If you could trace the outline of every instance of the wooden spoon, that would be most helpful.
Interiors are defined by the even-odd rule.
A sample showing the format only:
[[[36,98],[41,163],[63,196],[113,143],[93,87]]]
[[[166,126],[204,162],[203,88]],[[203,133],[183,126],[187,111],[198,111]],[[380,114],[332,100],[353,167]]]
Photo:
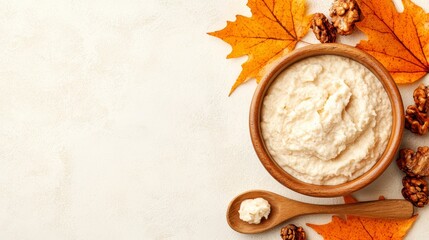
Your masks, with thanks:
[[[270,229],[285,221],[297,216],[309,214],[347,214],[365,217],[388,218],[409,218],[413,215],[414,211],[413,205],[409,202],[404,200],[383,200],[355,203],[351,204],[329,205],[318,205],[301,202],[289,199],[274,193],[268,191],[258,190],[253,190],[241,194],[231,201],[227,211],[227,221],[230,227],[236,231],[242,233],[259,233]],[[260,224],[250,224],[241,220],[238,212],[241,202],[246,199],[253,199],[260,197],[265,199],[271,204],[271,210],[268,219],[263,219]]]

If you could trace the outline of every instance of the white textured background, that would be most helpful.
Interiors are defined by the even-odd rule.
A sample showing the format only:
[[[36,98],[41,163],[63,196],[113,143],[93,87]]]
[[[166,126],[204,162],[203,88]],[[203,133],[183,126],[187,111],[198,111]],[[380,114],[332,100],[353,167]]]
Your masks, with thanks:
[[[253,236],[238,234],[229,228],[225,219],[225,212],[229,201],[237,194],[252,189],[266,189],[299,200],[317,203],[340,203],[341,199],[320,199],[303,196],[288,190],[273,179],[260,164],[252,148],[248,131],[248,110],[256,83],[250,82],[237,90],[232,97],[227,97],[230,88],[240,71],[244,58],[236,60],[225,60],[230,46],[218,39],[209,36],[205,33],[223,28],[228,20],[235,20],[235,14],[250,15],[245,0],[113,0],[21,1],[0,1],[0,239],[24,240],[77,239],[105,240],[112,239],[279,239],[279,228],[263,234]],[[389,198],[401,198],[401,173],[392,165],[380,179],[355,195],[362,200],[374,199],[381,194]],[[423,209],[407,239],[426,239],[429,235],[427,224],[429,217],[428,209]],[[406,131],[403,145],[410,147],[429,144],[429,136],[419,137]],[[293,223],[303,226],[306,222],[326,223],[331,217],[327,215],[296,218]],[[309,0],[309,12],[328,11],[330,1]],[[412,103],[412,91],[418,84],[400,87],[406,105]],[[340,41],[354,44],[364,35],[356,34]],[[306,227],[310,239],[320,239],[316,233]],[[429,3],[424,0],[415,1],[429,11]],[[305,40],[316,42],[310,33]],[[422,81],[429,84],[429,76]]]

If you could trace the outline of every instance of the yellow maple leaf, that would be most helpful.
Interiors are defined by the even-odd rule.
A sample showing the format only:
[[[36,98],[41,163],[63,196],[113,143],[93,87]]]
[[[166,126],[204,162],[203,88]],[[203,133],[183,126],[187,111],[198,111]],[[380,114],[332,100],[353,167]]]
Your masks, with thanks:
[[[351,216],[347,216],[347,218],[343,219],[337,216],[333,216],[331,222],[323,225],[307,224],[307,226],[311,227],[318,233],[323,236],[325,240],[371,240],[375,239],[380,240],[402,240],[417,218],[417,215],[412,217],[407,219],[392,219],[370,218]],[[354,203],[358,201],[351,196],[345,196],[344,198],[346,203]],[[384,200],[384,197],[380,198]]]
[[[247,5],[251,9],[252,15],[250,18],[245,16],[237,15],[235,23],[228,21],[226,28],[208,34],[220,38],[231,45],[233,50],[226,58],[234,58],[248,55],[248,59],[242,66],[242,71],[231,89],[230,94],[241,84],[250,79],[255,78],[259,82],[264,74],[265,70],[273,63],[280,58],[294,49],[298,41],[308,32],[311,16],[305,16],[306,4],[305,0],[249,0]]]
[[[402,13],[397,12],[392,0],[380,0],[376,1],[370,0],[357,0],[365,19],[361,22],[356,26],[368,36],[368,40],[364,40],[359,43],[357,47],[369,53],[382,63],[387,69],[397,83],[410,83],[416,81],[426,75],[429,71],[429,65],[428,61],[429,53],[429,15],[420,7],[416,5],[409,0],[403,0],[404,10]]]

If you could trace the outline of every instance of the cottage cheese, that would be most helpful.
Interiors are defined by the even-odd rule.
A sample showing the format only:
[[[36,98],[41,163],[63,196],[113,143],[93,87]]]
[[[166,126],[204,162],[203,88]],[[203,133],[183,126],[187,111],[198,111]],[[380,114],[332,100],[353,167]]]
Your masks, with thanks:
[[[239,212],[239,216],[241,220],[248,222],[250,224],[258,224],[260,223],[262,218],[268,219],[268,217],[270,213],[270,205],[268,201],[262,198],[257,198],[253,199],[247,199],[242,202],[240,206]]]
[[[385,150],[391,132],[392,122],[391,106],[388,96],[381,83],[371,71],[359,63],[348,58],[332,55],[324,55],[304,59],[290,66],[279,75],[270,86],[263,101],[261,120],[261,130],[267,148],[272,157],[285,171],[304,182],[321,185],[336,185],[355,179],[370,169],[376,162]]]

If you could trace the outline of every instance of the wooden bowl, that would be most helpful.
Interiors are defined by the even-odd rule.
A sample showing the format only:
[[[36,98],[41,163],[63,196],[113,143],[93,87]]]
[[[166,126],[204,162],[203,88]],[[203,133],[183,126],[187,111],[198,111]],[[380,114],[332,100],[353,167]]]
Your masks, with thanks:
[[[342,196],[358,190],[366,186],[372,182],[383,173],[392,161],[400,145],[404,127],[404,110],[401,96],[395,83],[386,69],[373,57],[362,51],[350,46],[339,44],[315,44],[295,50],[286,56],[277,64],[270,69],[261,81],[258,86],[252,100],[250,112],[250,132],[253,145],[256,152],[260,160],[268,172],[278,181],[282,184],[291,189],[302,194],[317,197],[329,197]],[[337,185],[318,185],[306,183],[301,181],[289,174],[280,166],[276,162],[270,155],[266,147],[262,136],[260,124],[262,102],[267,91],[274,79],[285,69],[289,66],[298,61],[308,57],[318,56],[316,55],[335,55],[347,57],[360,63],[369,69],[380,81],[384,87],[389,97],[392,108],[393,121],[392,126],[392,131],[386,148],[383,154],[371,169],[359,177],[355,179],[345,183]]]

